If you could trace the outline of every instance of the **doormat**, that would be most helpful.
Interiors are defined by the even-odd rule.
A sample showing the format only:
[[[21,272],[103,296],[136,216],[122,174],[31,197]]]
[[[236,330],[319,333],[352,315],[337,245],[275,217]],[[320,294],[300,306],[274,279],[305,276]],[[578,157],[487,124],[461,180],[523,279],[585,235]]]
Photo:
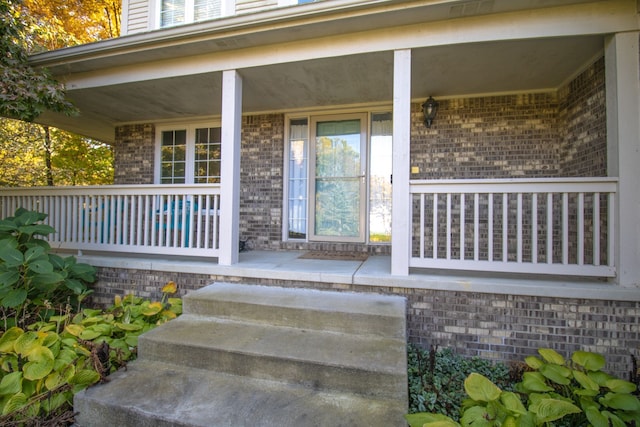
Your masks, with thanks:
[[[368,253],[356,252],[347,252],[325,251],[310,251],[305,253],[298,257],[300,259],[309,259],[332,260],[361,261],[365,261],[368,257]]]

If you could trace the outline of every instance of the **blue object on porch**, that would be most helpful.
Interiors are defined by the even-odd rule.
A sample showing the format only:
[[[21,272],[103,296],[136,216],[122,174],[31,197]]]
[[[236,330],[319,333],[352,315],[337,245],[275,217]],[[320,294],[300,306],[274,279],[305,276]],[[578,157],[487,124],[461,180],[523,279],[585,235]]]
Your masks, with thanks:
[[[163,208],[162,212],[158,212],[162,217],[170,215],[170,221],[160,221],[155,225],[158,230],[162,224],[162,230],[166,230],[168,225],[169,230],[172,231],[175,229],[182,231],[183,227],[182,221],[183,209],[183,203],[186,210],[186,218],[184,230],[185,234],[185,246],[189,247],[190,231],[190,225],[194,214],[198,209],[198,204],[193,202],[193,207],[191,207],[191,202],[189,201],[184,202],[180,200],[178,201],[172,201],[169,205],[165,204]],[[177,225],[176,222],[176,217],[177,219]]]

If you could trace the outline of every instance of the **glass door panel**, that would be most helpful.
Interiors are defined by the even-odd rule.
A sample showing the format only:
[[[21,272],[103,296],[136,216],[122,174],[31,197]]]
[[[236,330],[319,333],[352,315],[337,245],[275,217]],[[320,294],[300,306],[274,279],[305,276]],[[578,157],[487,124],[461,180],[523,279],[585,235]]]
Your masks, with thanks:
[[[366,203],[365,193],[366,149],[366,134],[365,130],[366,116],[358,115],[350,115],[336,120],[326,119],[313,120],[315,134],[313,140],[314,178],[311,190],[314,196],[313,211],[313,233],[311,237],[315,240],[355,242],[363,242],[365,236],[364,215]]]

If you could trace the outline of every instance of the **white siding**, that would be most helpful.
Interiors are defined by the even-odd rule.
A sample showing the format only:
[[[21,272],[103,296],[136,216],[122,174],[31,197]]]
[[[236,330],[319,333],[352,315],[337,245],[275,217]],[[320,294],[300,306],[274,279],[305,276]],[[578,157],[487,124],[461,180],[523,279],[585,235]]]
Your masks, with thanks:
[[[123,35],[143,32],[151,29],[150,21],[151,21],[149,6],[149,0],[128,0],[128,9],[122,13],[127,13],[126,26],[123,26]]]

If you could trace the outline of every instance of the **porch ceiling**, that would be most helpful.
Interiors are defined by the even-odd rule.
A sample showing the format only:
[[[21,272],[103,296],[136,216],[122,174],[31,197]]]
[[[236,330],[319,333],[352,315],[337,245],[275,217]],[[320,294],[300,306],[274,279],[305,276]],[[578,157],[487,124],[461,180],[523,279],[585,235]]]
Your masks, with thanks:
[[[464,44],[412,49],[412,97],[417,100],[432,95],[439,98],[510,92],[555,90],[603,52],[603,35],[520,40]],[[365,103],[392,103],[393,51],[371,53],[286,63],[238,70],[243,78],[243,112],[248,113],[280,111]],[[39,119],[43,122],[109,142],[113,141],[115,125],[123,123],[182,119],[180,118],[219,116],[221,100],[221,73],[216,72],[67,91],[69,97],[81,111],[80,116],[70,118],[46,113]]]

